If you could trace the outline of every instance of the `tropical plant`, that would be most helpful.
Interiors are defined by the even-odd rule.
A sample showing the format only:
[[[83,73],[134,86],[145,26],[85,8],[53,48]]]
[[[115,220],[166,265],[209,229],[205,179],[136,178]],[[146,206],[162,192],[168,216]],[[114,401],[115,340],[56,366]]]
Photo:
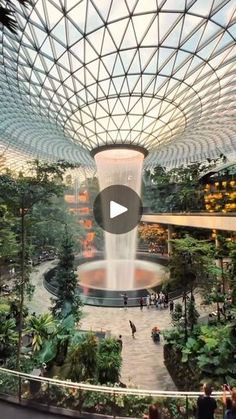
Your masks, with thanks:
[[[9,355],[11,351],[15,348],[15,345],[17,341],[16,325],[14,320],[12,319],[5,319],[5,321],[0,323],[0,352],[1,356]]]
[[[46,203],[50,200],[52,196],[58,196],[63,193],[64,188],[62,182],[65,171],[73,166],[65,162],[49,163],[41,163],[36,159],[28,168],[27,176],[20,172],[19,177],[13,177],[9,171],[0,175],[0,192],[1,202],[6,204],[18,221],[18,241],[20,249],[19,256],[20,274],[19,287],[19,334],[17,354],[18,358],[18,367],[20,367],[20,356],[22,341],[23,317],[24,304],[26,287],[29,282],[29,267],[26,260],[29,256],[29,241],[27,237],[27,222],[34,206],[39,203]]]
[[[1,274],[2,266],[7,262],[5,261],[13,258],[17,255],[18,251],[18,247],[16,239],[16,235],[13,228],[14,222],[14,217],[10,213],[6,205],[0,204],[0,229],[1,233],[0,238],[0,278]]]
[[[38,367],[43,365],[41,364],[46,364],[47,366],[55,360],[57,355],[57,349],[56,342],[55,338],[53,338],[49,340],[43,340],[40,348],[38,352],[34,352],[33,357],[34,360],[37,366]]]
[[[185,167],[180,167],[169,170],[160,166],[155,167],[152,172],[147,171],[145,178],[144,201],[147,201],[148,205],[156,212],[187,211],[201,209],[203,206],[203,197],[202,188],[199,182],[199,178],[203,168],[200,163],[195,163]]]
[[[170,276],[171,280],[179,287],[181,287],[186,291],[191,291],[197,286],[204,289],[204,293],[211,288],[211,277],[215,278],[219,270],[215,265],[214,252],[214,247],[205,240],[199,240],[187,234],[185,237],[171,240],[172,244],[172,253],[169,260]]]
[[[56,330],[56,324],[51,314],[46,313],[38,316],[33,315],[29,317],[27,326],[25,332],[26,333],[32,335],[32,347],[34,352],[38,352],[43,346],[44,341],[49,339],[55,334]]]
[[[7,0],[3,2],[2,0],[0,2],[0,24],[4,26],[12,32],[12,33],[16,34],[18,25],[15,16],[15,6],[13,1],[11,0]],[[31,4],[31,0],[17,0],[19,4],[20,4],[26,7]]]
[[[192,299],[190,299],[187,303],[187,322],[188,326],[192,332],[194,327],[197,324],[199,316],[200,316],[199,313],[196,308],[195,301]]]
[[[212,284],[212,285],[211,289],[209,289],[207,294],[203,297],[203,304],[207,305],[216,304],[217,320],[219,323],[221,320],[221,313],[220,302],[222,305],[225,301],[225,294],[222,292],[221,287],[216,277],[215,280]]]
[[[13,376],[5,373],[6,372],[0,372],[0,391],[2,394],[6,394],[6,390],[7,390],[7,394],[8,396],[12,395],[13,396],[17,396],[17,393],[19,389],[19,379],[17,376]]]
[[[4,321],[8,318],[10,318],[11,308],[9,301],[3,298],[4,299],[0,299],[0,322],[6,322]]]
[[[40,345],[38,345],[39,350],[34,351],[33,358],[37,366],[41,366],[44,362],[50,367],[54,361],[58,365],[62,366],[66,358],[68,346],[71,338],[74,334],[75,331],[74,326],[74,321],[73,316],[69,316],[61,321],[54,320],[50,314],[52,321],[52,328],[51,325],[48,331],[47,327],[43,334],[39,334],[37,340]]]
[[[56,356],[56,361],[57,365],[62,365],[64,362],[66,358],[70,342],[73,342],[72,343],[76,341],[77,333],[75,329],[75,320],[73,315],[72,314],[68,316],[59,321],[57,326],[56,341],[56,349],[57,347]]]
[[[231,262],[229,268],[229,285],[231,294],[232,304],[234,306],[236,306],[236,243],[232,242],[230,242],[228,246],[229,250],[229,257]]]
[[[22,356],[20,362],[21,360],[21,371],[27,374],[33,373],[32,372],[32,370],[38,365],[34,357],[30,357],[27,355],[26,357]],[[4,362],[3,367],[10,370],[16,370],[17,360],[16,353],[17,352],[13,350],[11,354],[8,354],[8,355]]]
[[[179,360],[173,364],[170,373],[176,375],[178,369],[180,370],[183,378],[183,372],[188,381],[184,380],[186,389],[193,388],[199,383],[196,382],[191,384],[190,381],[194,375],[198,381],[212,380],[215,385],[221,385],[226,382],[232,385],[236,385],[235,349],[236,337],[236,327],[234,322],[227,325],[208,326],[206,325],[199,325],[194,327],[186,342],[185,342],[183,330],[175,328],[169,331],[164,334],[167,346],[169,351],[165,351],[169,359],[165,358],[166,362],[171,365],[170,359]],[[181,355],[179,359],[178,354]]]
[[[165,167],[157,166],[152,170],[146,170],[144,174],[144,180],[143,197],[144,205],[156,212],[165,212],[196,211],[204,209],[204,193],[201,180],[200,179],[204,173],[219,164],[226,161],[226,158],[222,153],[217,159],[207,159],[206,161],[199,163],[194,163],[187,166],[182,166],[168,170]]]
[[[180,326],[180,323],[183,315],[183,311],[182,304],[181,304],[178,302],[177,302],[174,307],[174,309],[171,315],[172,319],[172,324],[175,326]]]
[[[99,343],[98,354],[98,359],[97,363],[98,371],[98,380],[101,384],[110,383],[115,383],[119,382],[120,372],[122,361],[121,355],[120,346],[116,339],[112,338],[107,339],[103,340]]]
[[[197,340],[198,348],[194,345],[194,353],[197,358],[198,366],[202,373],[203,377],[211,377],[214,382],[217,383],[222,384],[226,382],[234,385],[236,381],[236,368],[234,360],[235,348],[234,350],[235,338],[233,343],[230,333],[233,327],[228,325],[229,326],[214,327],[202,326]]]
[[[38,255],[38,253],[51,248],[55,253],[59,251],[65,232],[65,226],[67,226],[68,233],[72,236],[76,253],[77,252],[81,251],[81,243],[85,236],[85,231],[78,222],[77,218],[70,210],[64,199],[64,196],[54,196],[46,203],[40,203],[34,206],[32,210],[29,222],[27,226],[28,235],[30,236],[33,249],[33,255]]]
[[[90,333],[83,336],[79,344],[73,345],[70,349],[69,355],[69,359],[70,369],[68,378],[72,379],[74,381],[84,381],[94,379],[96,379],[97,367],[97,340],[94,334]]]
[[[167,231],[164,227],[157,224],[145,224],[140,226],[138,230],[141,240],[145,241],[149,243],[154,243],[158,245],[164,246],[166,244],[167,240]]]
[[[80,320],[81,314],[81,310],[82,304],[79,296],[77,293],[77,276],[74,270],[74,265],[73,242],[71,237],[68,231],[65,227],[64,237],[61,250],[59,257],[59,262],[54,280],[57,284],[57,298],[52,299],[53,305],[51,309],[53,315],[57,318],[63,318],[72,314],[77,322]]]

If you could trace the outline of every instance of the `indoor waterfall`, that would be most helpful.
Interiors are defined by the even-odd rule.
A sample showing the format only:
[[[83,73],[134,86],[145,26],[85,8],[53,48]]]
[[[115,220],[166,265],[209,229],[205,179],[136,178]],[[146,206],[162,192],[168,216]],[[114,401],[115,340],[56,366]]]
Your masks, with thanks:
[[[104,150],[96,153],[95,158],[97,169],[100,191],[111,185],[125,185],[132,189],[140,196],[141,190],[141,185],[142,167],[144,158],[144,154],[140,151],[123,146],[125,148],[117,148]],[[137,235],[137,227],[127,233],[123,234],[112,234],[104,231],[105,237],[106,268],[107,272],[106,276],[107,284],[107,288],[112,290],[129,290],[134,289],[134,277]],[[140,210],[137,207],[137,212]]]

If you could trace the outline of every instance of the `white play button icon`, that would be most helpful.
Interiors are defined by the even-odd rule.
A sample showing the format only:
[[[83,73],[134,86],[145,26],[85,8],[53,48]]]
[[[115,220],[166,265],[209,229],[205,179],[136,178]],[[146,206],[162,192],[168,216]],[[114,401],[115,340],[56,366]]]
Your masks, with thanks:
[[[103,230],[112,234],[124,234],[132,230],[139,224],[142,214],[142,203],[137,193],[132,189],[124,185],[112,185],[102,190],[95,199],[93,207],[93,211],[96,222]]]
[[[110,202],[110,219],[112,219],[128,211],[128,208],[112,200]]]

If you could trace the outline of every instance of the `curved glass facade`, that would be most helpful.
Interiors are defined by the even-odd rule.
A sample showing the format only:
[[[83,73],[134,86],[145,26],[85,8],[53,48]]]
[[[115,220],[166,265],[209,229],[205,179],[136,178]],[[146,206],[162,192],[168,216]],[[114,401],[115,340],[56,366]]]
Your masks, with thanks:
[[[145,165],[152,166],[156,164],[175,165],[217,156],[221,153],[228,155],[236,149],[235,121],[236,33],[235,0],[59,0],[38,0],[27,9],[17,3],[18,34],[14,35],[4,28],[0,34],[2,43],[0,49],[0,144],[30,155],[51,158],[64,158],[70,161],[78,161],[84,166],[93,166],[93,161],[89,153],[92,149],[106,144],[119,143],[139,145],[150,150]]]

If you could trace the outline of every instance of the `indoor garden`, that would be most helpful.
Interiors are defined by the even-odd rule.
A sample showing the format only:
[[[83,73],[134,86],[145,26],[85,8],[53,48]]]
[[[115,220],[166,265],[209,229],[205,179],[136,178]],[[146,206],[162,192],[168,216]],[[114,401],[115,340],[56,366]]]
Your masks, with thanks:
[[[141,416],[153,400],[158,403],[164,417],[184,418],[187,411],[190,418],[195,416],[196,410],[196,399],[181,399],[177,402],[175,398],[160,396],[132,394],[137,385],[142,388],[142,381],[135,382],[135,377],[124,382],[124,366],[127,362],[127,354],[116,332],[97,327],[85,330],[83,325],[88,313],[79,287],[80,277],[77,270],[90,246],[95,254],[104,255],[104,238],[100,228],[96,227],[88,211],[82,221],[77,209],[88,205],[90,194],[97,190],[96,181],[89,179],[81,183],[81,191],[77,196],[80,206],[73,206],[74,181],[68,171],[74,172],[78,169],[62,161],[58,164],[41,163],[37,160],[28,164],[27,171],[18,173],[6,169],[0,176],[1,202],[1,231],[0,254],[1,289],[0,310],[0,356],[1,368],[28,374],[31,378],[24,377],[20,380],[1,370],[0,375],[0,392],[20,398],[24,401],[90,412],[126,416]],[[167,389],[174,391],[198,391],[202,382],[211,382],[215,390],[220,390],[224,383],[236,384],[235,356],[236,330],[236,267],[236,243],[234,233],[212,231],[187,227],[176,227],[169,240],[167,225],[140,222],[138,230],[138,239],[142,254],[151,256],[153,263],[161,264],[165,270],[164,280],[142,296],[143,304],[141,308],[139,296],[123,310],[127,322],[135,314],[132,310],[145,316],[145,328],[152,328],[155,314],[157,325],[163,312],[167,319],[161,331],[160,345],[152,344],[158,358],[161,349],[165,371],[168,380]],[[71,383],[99,385],[118,390],[113,398],[108,394],[68,387]],[[147,295],[151,295],[168,295],[167,306],[156,300],[149,305]],[[33,376],[69,383],[65,388],[32,378]],[[38,303],[39,294],[35,278],[40,273],[41,299],[47,298],[48,304]],[[179,192],[187,187],[178,180],[177,185]],[[118,389],[131,389],[131,394],[121,394]],[[49,271],[50,275],[51,289],[45,281]],[[125,338],[125,345],[132,345],[136,343]],[[171,300],[175,303],[170,311]],[[155,352],[152,361],[155,367]],[[123,294],[119,298],[123,305]]]

